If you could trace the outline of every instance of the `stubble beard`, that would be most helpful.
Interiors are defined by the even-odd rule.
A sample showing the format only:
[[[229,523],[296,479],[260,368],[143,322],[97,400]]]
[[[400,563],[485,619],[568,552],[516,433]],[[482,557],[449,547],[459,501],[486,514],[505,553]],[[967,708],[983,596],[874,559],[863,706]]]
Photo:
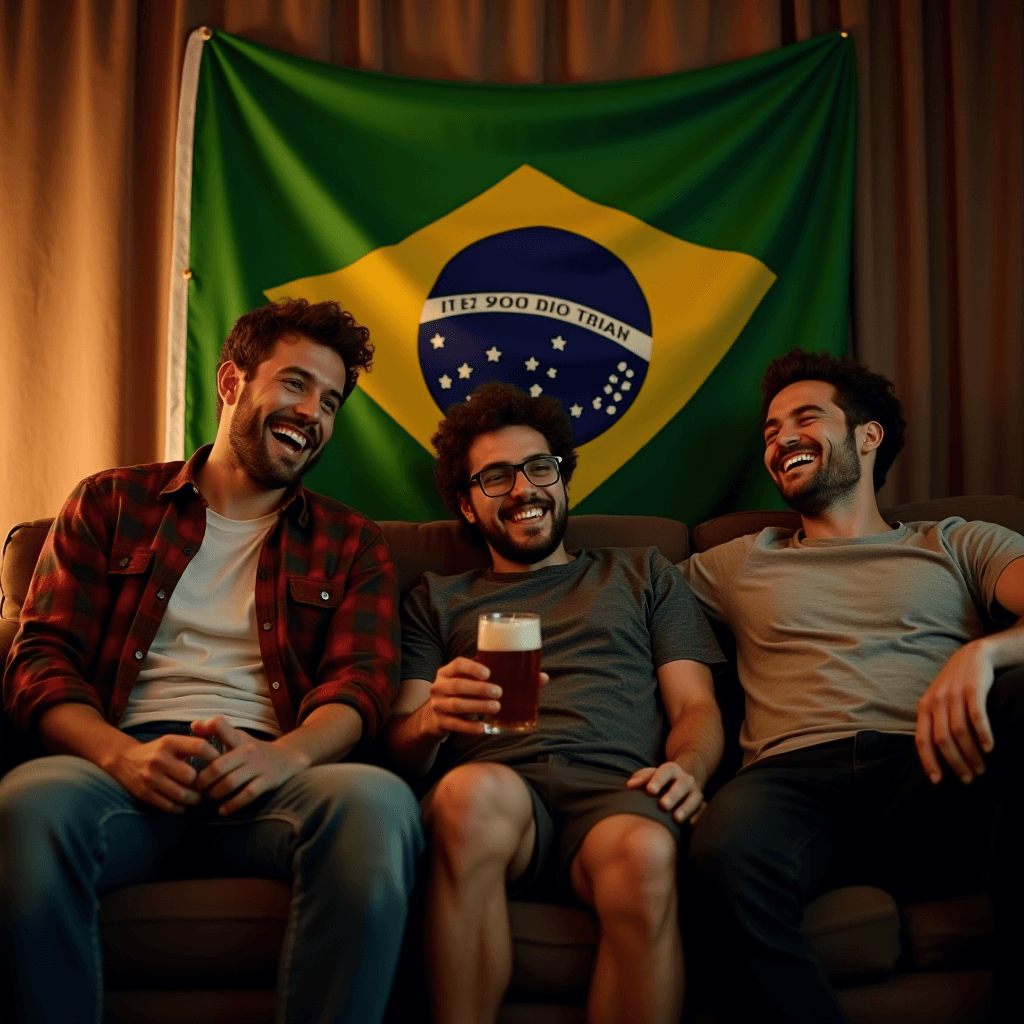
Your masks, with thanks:
[[[231,448],[240,465],[254,482],[270,490],[276,490],[289,487],[313,468],[323,454],[323,446],[304,461],[294,466],[273,461],[266,440],[266,423],[252,403],[247,392],[244,388],[229,428],[228,436]]]
[[[548,509],[551,516],[551,529],[546,537],[542,534],[530,541],[518,542],[502,531],[485,525],[478,520],[477,525],[481,534],[492,550],[509,562],[525,565],[532,565],[549,557],[561,544],[567,527],[568,513],[567,502],[560,503],[556,502]]]
[[[831,447],[828,462],[824,464],[824,449],[819,456],[820,462],[818,470],[803,482],[799,489],[788,494],[777,484],[781,497],[789,506],[802,515],[813,518],[819,516],[836,505],[842,503],[854,492],[862,477],[862,469],[853,432],[849,431],[840,446]]]

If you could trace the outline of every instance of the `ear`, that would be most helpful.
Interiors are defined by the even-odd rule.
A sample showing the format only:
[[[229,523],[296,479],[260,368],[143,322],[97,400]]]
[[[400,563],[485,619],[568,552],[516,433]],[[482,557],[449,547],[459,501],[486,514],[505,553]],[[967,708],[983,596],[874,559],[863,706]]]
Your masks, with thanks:
[[[881,425],[876,421],[871,421],[856,428],[859,436],[859,449],[861,454],[867,454],[877,449],[880,445],[884,437],[884,431]]]
[[[468,499],[465,495],[460,495],[459,501],[462,512],[467,521],[471,524],[475,524],[475,513]]]
[[[225,405],[234,405],[240,393],[241,386],[244,381],[243,374],[237,365],[231,360],[226,360],[219,368],[217,372],[217,383],[218,393]]]

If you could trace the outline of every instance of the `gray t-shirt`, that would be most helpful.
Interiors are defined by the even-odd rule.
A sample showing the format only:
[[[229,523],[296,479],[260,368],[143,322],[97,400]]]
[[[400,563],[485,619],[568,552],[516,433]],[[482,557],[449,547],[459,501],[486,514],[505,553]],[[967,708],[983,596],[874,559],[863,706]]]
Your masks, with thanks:
[[[511,764],[533,761],[541,754],[558,753],[582,763],[628,774],[662,760],[664,716],[658,689],[657,668],[675,660],[693,660],[710,664],[723,660],[712,632],[681,575],[655,548],[582,549],[571,562],[527,572],[501,574],[488,569],[445,578],[427,572],[403,607],[403,679],[434,679],[437,669],[457,656],[475,656],[477,614],[490,611],[535,612],[541,616],[543,669],[551,680],[540,692],[539,731],[524,735],[471,737],[453,734],[448,744],[455,763],[482,760]]]
[[[801,532],[772,527],[696,554],[679,566],[708,615],[728,626],[736,640],[738,673],[746,695],[746,717],[741,733],[745,764],[765,755],[852,736],[862,729],[914,735],[917,703],[950,656],[964,644],[1009,619],[994,599],[996,581],[1007,564],[1024,554],[1024,537],[997,525],[951,518],[943,521],[899,524],[890,532],[861,538],[809,540]]]

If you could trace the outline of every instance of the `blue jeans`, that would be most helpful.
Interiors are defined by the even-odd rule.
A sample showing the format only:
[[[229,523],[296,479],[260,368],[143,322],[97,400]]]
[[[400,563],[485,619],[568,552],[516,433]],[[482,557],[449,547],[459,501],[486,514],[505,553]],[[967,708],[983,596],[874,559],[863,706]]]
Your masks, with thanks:
[[[378,1022],[383,1016],[401,946],[417,862],[423,848],[419,809],[411,790],[395,776],[379,768],[353,763],[313,766],[228,817],[218,816],[215,804],[204,803],[180,816],[164,813],[135,799],[99,767],[79,757],[55,755],[28,762],[12,770],[0,783],[0,1007],[11,1008],[4,1022],[100,1022],[103,1008],[102,956],[97,918],[98,897],[123,886],[165,877],[246,875],[278,879],[291,884],[293,895],[279,970],[276,1018],[282,1022]]]
[[[989,694],[988,711],[996,742],[984,774],[966,787],[948,770],[942,783],[933,786],[923,772],[912,736],[865,731],[848,740],[825,743],[763,758],[744,769],[714,796],[694,830],[690,851],[705,909],[703,917],[709,960],[729,964],[731,983],[719,991],[738,1002],[724,1019],[840,1024],[846,1018],[801,929],[805,904],[825,889],[845,884],[878,884],[906,902],[978,889],[989,867],[998,941],[994,1020],[1019,1021],[1021,1003],[1018,976],[1022,954],[1024,834],[1024,666],[1001,672]],[[998,834],[992,850],[992,804],[1001,802]]]

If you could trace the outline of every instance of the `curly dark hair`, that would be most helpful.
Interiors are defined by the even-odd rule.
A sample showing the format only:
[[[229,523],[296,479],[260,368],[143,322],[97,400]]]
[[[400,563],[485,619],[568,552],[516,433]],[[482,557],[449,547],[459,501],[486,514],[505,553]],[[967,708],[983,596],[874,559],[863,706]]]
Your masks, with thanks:
[[[257,369],[282,335],[293,332],[304,335],[336,352],[342,359],[346,368],[346,380],[341,401],[345,400],[355,387],[360,371],[370,371],[374,347],[369,340],[369,330],[357,323],[353,316],[334,301],[311,303],[303,298],[284,298],[247,312],[236,320],[220,351],[217,369],[226,361],[232,361],[243,371],[245,381],[251,380]],[[218,394],[215,414],[219,423],[223,403]]]
[[[761,382],[762,402],[761,411],[762,423],[767,417],[769,406],[777,394],[789,385],[805,380],[821,381],[832,385],[836,393],[836,404],[844,413],[848,429],[873,421],[878,422],[883,428],[883,439],[876,453],[873,472],[873,484],[876,492],[883,486],[888,472],[905,443],[905,420],[892,381],[849,359],[842,359],[826,353],[809,353],[797,348],[768,364]]]
[[[571,424],[558,399],[550,396],[532,398],[515,386],[500,382],[491,382],[478,387],[464,402],[451,405],[431,440],[437,454],[434,473],[439,495],[455,517],[468,526],[460,505],[460,497],[466,492],[468,479],[468,453],[476,436],[506,427],[523,425],[533,428],[544,436],[552,454],[561,456],[560,475],[567,486],[578,464]]]

